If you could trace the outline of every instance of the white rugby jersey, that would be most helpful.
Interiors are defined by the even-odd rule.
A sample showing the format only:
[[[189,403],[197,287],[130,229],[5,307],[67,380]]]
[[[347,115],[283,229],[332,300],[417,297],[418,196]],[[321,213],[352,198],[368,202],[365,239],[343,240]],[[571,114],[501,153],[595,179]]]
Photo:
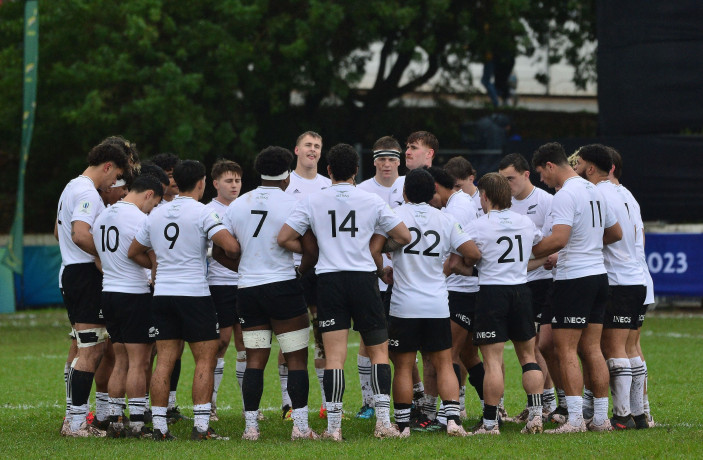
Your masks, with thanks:
[[[448,200],[443,212],[452,216],[464,229],[468,229],[471,222],[475,221],[479,212],[471,196],[460,190],[453,193]],[[474,276],[464,276],[455,274],[451,274],[446,280],[448,290],[458,292],[478,292],[479,288],[478,283],[478,278]]]
[[[552,203],[552,225],[567,225],[571,227],[571,233],[566,246],[559,252],[555,280],[573,279],[606,273],[603,258],[603,235],[604,229],[617,224],[616,216],[610,210],[608,204],[594,185],[579,176],[573,176],[565,181],[562,187],[554,196]]]
[[[94,262],[94,256],[85,252],[74,243],[71,237],[71,224],[75,221],[81,221],[93,226],[95,219],[106,208],[91,178],[81,175],[69,182],[64,189],[60,197],[57,210],[57,223],[60,251],[62,258],[62,264],[65,266],[73,264],[90,263]]]
[[[533,186],[532,190],[528,196],[521,201],[512,196],[512,201],[511,210],[520,214],[525,215],[530,218],[538,229],[542,229],[545,222],[545,218],[551,207],[553,196],[542,189]],[[543,279],[551,279],[552,275],[550,271],[537,269],[528,272],[527,276],[528,282]]]
[[[382,199],[376,195],[358,189],[350,183],[338,183],[317,193],[310,195],[299,203],[285,223],[302,236],[309,227],[315,233],[319,248],[319,257],[316,266],[316,274],[344,271],[354,271],[375,272],[376,267],[369,249],[369,242],[376,226],[386,233],[402,222],[401,220]]]
[[[477,211],[477,218],[481,217],[484,213],[482,207],[480,199],[480,192],[477,188],[474,194],[475,195],[469,195],[473,201],[476,207]]]
[[[399,176],[389,188],[377,182],[375,178],[371,178],[361,183],[357,186],[360,189],[377,195],[383,199],[392,209],[402,205],[404,202],[403,194],[404,176]]]
[[[407,203],[396,210],[398,215],[410,230],[412,239],[410,243],[393,253],[394,267],[394,282],[390,306],[390,314],[395,317],[408,318],[444,318],[449,317],[447,286],[443,270],[443,263],[449,253],[471,239],[454,217],[440,211],[425,203],[418,204]]]
[[[93,239],[102,264],[103,274],[103,291],[136,294],[150,293],[147,281],[144,275],[144,268],[127,257],[128,250],[136,234],[147,219],[147,215],[140,210],[135,204],[123,201],[118,201],[101,213],[95,221],[93,231]]]
[[[225,230],[219,214],[206,208],[204,204],[185,196],[178,196],[168,203],[159,207],[151,212],[147,220],[135,237],[140,244],[154,249],[158,265],[156,274],[154,296],[210,296],[206,276],[207,270],[206,257],[208,242],[217,231]]]
[[[404,186],[404,176],[399,176],[394,182],[390,188],[382,185],[375,180],[375,178],[368,179],[357,186],[360,189],[377,195],[387,203],[392,209],[402,205],[404,202],[403,194]],[[384,268],[386,266],[392,266],[392,261],[384,252],[382,255]],[[378,284],[381,291],[387,291],[387,286],[383,281],[379,279]]]
[[[528,217],[517,213],[509,209],[499,210],[493,210],[472,223],[474,240],[482,255],[477,265],[479,272],[478,285],[512,285],[525,284],[527,280],[527,267],[533,246],[541,241],[542,234]]]
[[[628,211],[635,224],[636,239],[635,240],[636,251],[638,260],[643,270],[647,291],[646,297],[644,305],[649,305],[654,303],[654,291],[653,280],[649,271],[644,247],[645,243],[644,238],[644,226],[641,214],[641,209],[639,204],[630,191],[624,185],[617,185],[617,191],[624,195],[625,202],[628,203]]]
[[[292,195],[299,201],[311,194],[316,193],[332,185],[330,179],[319,174],[318,173],[314,179],[305,179],[294,171],[291,171],[289,184],[285,191],[285,193]],[[294,253],[295,264],[299,265],[302,259],[302,255]]]
[[[604,261],[610,285],[645,285],[644,273],[637,257],[636,248],[635,220],[630,217],[629,206],[625,200],[625,196],[618,192],[617,186],[608,180],[598,182],[597,187],[604,199],[608,202],[609,210],[613,212],[622,229],[622,239],[609,245],[605,245],[603,249]]]
[[[332,184],[330,179],[319,174],[318,173],[314,179],[305,179],[294,171],[290,172],[290,183],[286,189],[285,193],[292,195],[298,200],[302,199],[313,193],[319,192],[319,191],[331,186]]]
[[[222,285],[237,286],[239,274],[223,266],[212,257],[208,257],[207,261],[208,263],[207,279],[209,285]],[[224,216],[228,208],[228,206],[215,199],[213,199],[210,203],[206,204],[207,208],[221,216]],[[211,248],[213,243],[209,240],[208,247]]]
[[[294,265],[293,253],[279,246],[277,242],[279,231],[298,202],[294,197],[285,193],[278,187],[269,187],[262,186],[241,196],[230,205],[225,214],[224,224],[238,240],[243,250],[239,266],[239,288],[243,288],[293,279],[296,277]]]

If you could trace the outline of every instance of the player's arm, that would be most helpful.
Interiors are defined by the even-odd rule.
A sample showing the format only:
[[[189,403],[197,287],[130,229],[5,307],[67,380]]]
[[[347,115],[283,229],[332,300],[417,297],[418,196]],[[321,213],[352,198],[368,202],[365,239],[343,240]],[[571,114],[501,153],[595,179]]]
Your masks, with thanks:
[[[411,237],[410,233],[405,224],[402,222],[397,225],[387,232],[390,238],[402,246],[408,245],[411,241]]]
[[[371,238],[369,244],[369,249],[375,264],[377,268],[377,275],[381,274],[383,270],[383,261],[382,254],[387,251],[384,251],[387,240],[386,237],[380,234],[374,233]]]
[[[621,240],[623,235],[622,229],[617,221],[613,226],[605,228],[603,236],[603,244],[608,245],[616,242]]]
[[[319,255],[319,249],[316,238],[311,229],[308,229],[302,237],[296,241],[300,242],[302,250],[302,257],[300,265],[298,269],[301,274],[305,273],[314,267],[317,262]]]
[[[142,244],[135,238],[132,242],[128,250],[128,258],[132,260],[139,265],[145,268],[152,268],[152,262],[147,252],[151,250],[151,248]]]
[[[225,267],[236,272],[238,268],[241,258],[233,259],[229,258],[226,254],[223,248],[215,244],[212,249],[212,258]]]
[[[481,259],[481,254],[477,246],[473,241],[469,240],[462,244],[456,249],[460,254],[451,253],[445,265],[445,274],[448,272],[464,276],[474,276],[474,265]]]
[[[529,272],[537,269],[544,266],[544,265],[547,261],[548,257],[540,257],[542,258],[538,258],[530,259],[528,262],[527,271]]]
[[[214,244],[222,248],[227,256],[233,260],[239,259],[241,255],[241,248],[238,242],[226,228],[223,228],[213,235],[211,239]],[[214,246],[213,247],[213,255],[214,253]]]
[[[302,237],[299,233],[290,226],[288,224],[284,224],[279,233],[277,238],[277,242],[279,246],[292,252],[296,252],[297,248],[299,253],[302,251],[301,244],[298,240]]]
[[[53,234],[57,241],[59,240],[58,231],[58,222],[59,221],[55,220],[55,224]]]
[[[71,223],[71,237],[73,242],[83,251],[94,256],[98,256],[90,229],[91,229],[91,225],[83,221],[76,220]]]
[[[557,252],[562,249],[567,245],[572,230],[571,226],[563,224],[557,224],[552,227],[552,234],[542,239],[537,245],[533,246],[532,252],[536,258],[540,258],[545,257]]]
[[[99,256],[96,256],[94,260],[96,267],[102,274],[103,271],[102,264],[101,260]]]

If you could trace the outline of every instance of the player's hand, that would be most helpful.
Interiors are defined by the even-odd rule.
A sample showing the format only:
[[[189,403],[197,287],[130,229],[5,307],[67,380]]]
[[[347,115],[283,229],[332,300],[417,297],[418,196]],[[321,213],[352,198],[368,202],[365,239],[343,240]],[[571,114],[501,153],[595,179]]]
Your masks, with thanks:
[[[552,270],[555,266],[556,268],[558,257],[558,253],[556,253],[549,256],[548,256],[544,264],[544,269],[547,270]]]
[[[393,284],[393,268],[389,266],[387,266],[383,268],[380,278],[385,284],[389,285]]]

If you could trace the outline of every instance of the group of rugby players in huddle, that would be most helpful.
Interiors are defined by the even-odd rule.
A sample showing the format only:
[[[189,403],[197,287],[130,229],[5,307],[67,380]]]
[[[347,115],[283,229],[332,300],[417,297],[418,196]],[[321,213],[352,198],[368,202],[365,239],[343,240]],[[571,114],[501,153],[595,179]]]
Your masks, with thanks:
[[[357,418],[376,419],[375,437],[408,437],[412,431],[444,431],[451,436],[499,434],[503,422],[525,423],[522,433],[540,433],[545,423],[557,423],[547,434],[653,427],[646,391],[646,367],[638,339],[647,306],[653,302],[652,283],[644,258],[644,231],[638,203],[619,181],[623,161],[615,149],[597,144],[584,146],[568,158],[559,143],[544,144],[533,155],[531,166],[554,195],[532,185],[528,161],[520,153],[504,156],[496,173],[487,173],[475,184],[476,172],[464,157],[451,158],[443,168],[431,166],[439,147],[435,135],[421,130],[408,136],[405,152],[392,136],[381,137],[373,146],[375,176],[356,185],[360,154],[349,144],[337,144],[327,153],[327,177],[317,173],[323,138],[310,130],[299,136],[293,153],[282,147],[267,147],[258,154],[254,164],[261,186],[239,197],[243,171],[235,161],[217,160],[210,173],[217,195],[208,205],[200,203],[206,187],[206,169],[200,162],[162,153],[141,164],[135,146],[121,137],[109,137],[89,151],[87,169],[66,186],[59,201],[55,230],[62,256],[60,284],[72,329],[72,343],[65,369],[67,411],[60,434],[73,437],[130,437],[172,440],[168,425],[184,418],[175,403],[184,343],[188,343],[194,359],[192,440],[223,439],[209,424],[218,420],[217,395],[231,338],[235,337],[237,379],[241,390],[245,421],[244,440],[258,440],[264,372],[274,334],[280,346],[278,359],[283,419],[293,419],[291,439],[342,439],[344,372],[350,327],[359,332],[358,372],[363,400]],[[528,404],[520,415],[509,419],[503,406],[505,371],[502,351],[511,340],[520,365]],[[314,364],[322,398],[320,417],[327,418],[328,428],[319,435],[308,426],[308,348],[311,322],[314,336]],[[483,417],[470,432],[464,429],[466,377],[481,401]],[[89,413],[88,399],[95,380],[96,414]],[[409,173],[398,176],[402,156]],[[608,417],[609,389],[613,400],[613,417]],[[422,379],[417,366],[418,350],[422,359]],[[395,424],[391,423],[391,386]]]

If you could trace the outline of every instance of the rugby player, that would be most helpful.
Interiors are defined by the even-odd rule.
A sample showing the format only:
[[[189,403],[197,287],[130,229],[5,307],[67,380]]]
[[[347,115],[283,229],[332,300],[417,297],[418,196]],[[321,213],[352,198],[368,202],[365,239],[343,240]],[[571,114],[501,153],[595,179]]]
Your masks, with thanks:
[[[216,309],[220,331],[220,342],[216,357],[217,361],[214,374],[214,385],[211,403],[210,421],[217,421],[217,395],[223,376],[225,362],[224,358],[234,332],[235,346],[237,351],[236,366],[236,375],[238,383],[241,389],[243,375],[246,368],[246,353],[242,339],[241,330],[236,310],[236,299],[238,274],[224,267],[212,257],[208,257],[208,269],[207,278],[212,299]],[[223,217],[228,207],[239,195],[241,188],[243,170],[238,164],[229,160],[221,159],[215,162],[211,170],[212,182],[217,194],[206,207]]]
[[[358,188],[378,195],[392,208],[402,205],[404,201],[403,194],[403,185],[404,177],[399,176],[401,146],[396,139],[391,136],[383,136],[373,144],[373,162],[376,172],[373,177],[359,184]],[[373,404],[373,392],[371,386],[371,362],[361,339],[357,361],[362,397],[362,406],[356,416],[363,419],[369,419],[375,415]],[[379,289],[387,311],[390,299],[386,297],[388,284],[379,279]],[[384,252],[383,256],[383,266],[392,266],[392,262]]]
[[[464,403],[465,383],[468,369],[470,382],[475,388],[482,405],[483,403],[483,388],[484,368],[478,353],[478,348],[473,345],[472,336],[476,294],[479,289],[477,277],[449,274],[446,280],[448,291],[452,344],[452,356],[453,364],[458,380],[460,388],[460,411],[465,409]],[[471,197],[462,191],[455,188],[455,178],[445,170],[437,167],[431,167],[426,169],[433,176],[436,191],[429,204],[453,217],[463,228],[467,228],[471,223],[477,219],[478,211]],[[444,428],[447,424],[444,408],[441,404],[436,420],[440,428]],[[429,404],[434,405],[429,395]]]
[[[64,419],[61,435],[78,437],[105,436],[105,432],[86,423],[88,401],[96,370],[103,355],[107,334],[100,306],[100,299],[102,288],[102,274],[96,265],[97,252],[93,240],[91,231],[95,220],[105,207],[97,188],[110,188],[129,167],[127,150],[122,146],[102,143],[92,148],[88,155],[88,166],[82,174],[70,182],[64,189],[58,203],[55,233],[58,237],[63,269],[60,282],[62,293],[76,341],[77,352],[67,375],[67,387],[71,402],[70,414]]]
[[[356,188],[353,184],[358,170],[359,156],[351,145],[339,144],[331,148],[328,155],[328,169],[333,185],[304,199],[286,221],[278,236],[278,244],[289,249],[311,228],[319,245],[319,258],[315,268],[319,278],[318,325],[322,335],[326,360],[324,375],[324,386],[326,399],[328,427],[322,436],[338,441],[342,440],[341,428],[344,387],[344,368],[348,347],[347,341],[352,319],[363,340],[372,363],[371,378],[377,422],[374,433],[377,438],[399,436],[398,430],[391,426],[389,418],[391,373],[388,357],[388,334],[383,307],[375,275],[376,265],[369,250],[369,242],[377,226],[398,243],[403,245],[411,242],[408,229],[384,201],[377,196]]]
[[[530,180],[530,168],[526,159],[519,152],[505,156],[498,165],[498,172],[507,179],[510,186],[512,196],[510,210],[529,217],[538,229],[542,229],[544,225],[546,216],[551,207],[552,195],[545,191],[534,186]],[[556,400],[553,381],[550,377],[549,367],[540,351],[540,340],[546,340],[551,342],[551,327],[548,323],[541,331],[540,325],[543,312],[547,306],[553,281],[551,272],[542,268],[547,258],[532,259],[528,262],[527,285],[531,289],[532,299],[532,306],[537,334],[535,338],[535,358],[542,371],[545,378],[542,396],[542,405],[547,417],[551,411],[556,410]],[[511,420],[520,423],[527,422],[529,414],[527,408],[522,412]],[[553,362],[550,368],[555,368]]]
[[[596,398],[608,397],[608,371],[600,346],[601,333],[608,288],[607,274],[603,260],[602,246],[622,239],[622,231],[613,213],[595,186],[577,175],[569,165],[563,147],[557,143],[548,143],[538,148],[533,157],[532,164],[543,182],[550,187],[560,187],[552,202],[552,234],[542,240],[539,250],[532,251],[537,259],[559,251],[552,303],[552,327],[554,346],[559,365],[559,380],[564,387],[569,419],[556,429],[546,431],[546,433],[563,433],[587,431],[582,411],[583,401],[582,396],[584,376],[581,371],[578,360],[579,355],[590,381],[590,387]],[[594,417],[592,423],[598,426],[605,422]]]
[[[321,156],[322,138],[318,133],[311,131],[306,131],[297,138],[294,152],[297,158],[295,170],[290,174],[290,183],[285,192],[292,195],[299,201],[332,185],[330,179],[318,173],[318,163]],[[314,365],[320,389],[322,402],[319,414],[320,418],[326,418],[325,397],[323,380],[325,365],[323,343],[317,326],[317,277],[314,271],[307,271],[301,280],[305,293],[305,298],[310,312],[315,342],[315,356]],[[287,383],[287,368],[282,353],[279,353],[279,375],[281,383],[282,399],[282,416],[288,420],[291,416],[291,400],[286,391]],[[295,262],[298,266],[301,262],[301,254],[294,254]]]
[[[182,161],[173,153],[161,153],[151,158],[151,162],[161,168],[167,175],[169,179],[169,185],[164,195],[163,201],[168,202],[172,201],[177,196],[179,192],[178,186],[173,175],[174,168]]]
[[[443,264],[450,251],[456,251],[473,264],[481,255],[469,236],[451,214],[442,212],[429,205],[435,194],[435,179],[423,169],[410,170],[406,177],[404,192],[408,204],[395,210],[415,237],[410,244],[393,252],[394,267],[393,276],[397,283],[391,298],[389,325],[389,349],[395,369],[395,375],[393,380],[394,414],[401,437],[408,437],[410,433],[410,415],[412,396],[412,373],[417,352],[422,350],[437,370],[439,393],[442,397],[445,414],[447,433],[452,436],[465,436],[466,432],[461,428],[459,396],[458,366],[452,364],[452,340],[447,292]],[[372,252],[379,260],[385,239],[372,239]]]
[[[507,179],[497,173],[488,173],[481,178],[478,183],[483,211],[487,213],[474,222],[470,230],[481,253],[481,258],[477,265],[480,290],[477,296],[474,330],[474,343],[479,346],[485,367],[483,424],[474,430],[472,434],[500,434],[498,420],[498,407],[504,388],[503,365],[503,352],[506,341],[511,340],[522,369],[522,383],[527,396],[529,415],[523,434],[542,432],[542,389],[544,378],[534,355],[535,328],[531,302],[531,292],[527,285],[527,266],[531,250],[543,237],[530,219],[511,210],[511,190]]]
[[[103,273],[103,289],[101,303],[108,333],[114,349],[115,363],[109,380],[108,389],[110,408],[109,426],[106,434],[110,437],[140,437],[151,434],[144,426],[144,414],[146,406],[146,379],[154,340],[151,317],[151,293],[142,267],[151,269],[153,261],[149,255],[145,255],[136,262],[127,257],[127,251],[136,233],[146,220],[148,214],[162,199],[163,187],[157,179],[150,175],[142,175],[133,180],[130,191],[123,200],[112,205],[97,218],[94,225],[96,230],[93,234],[94,243],[100,257]],[[130,426],[122,416],[125,405],[125,393],[129,399]]]
[[[632,370],[626,348],[628,337],[632,329],[636,327],[637,317],[646,297],[645,276],[638,258],[636,248],[636,222],[632,217],[624,194],[620,193],[617,186],[608,179],[613,164],[611,155],[607,147],[599,144],[592,144],[581,147],[577,152],[579,156],[574,170],[583,178],[596,185],[621,225],[623,235],[621,240],[608,245],[603,248],[605,266],[608,273],[609,288],[601,342],[601,346],[610,374],[610,386],[613,402],[613,417],[599,426],[588,424],[590,429],[602,431],[612,429],[621,430],[637,427],[630,408],[630,389],[632,385]],[[584,411],[590,408],[588,402],[593,396],[585,392],[584,399]],[[639,413],[640,426],[647,427],[644,414]],[[600,407],[605,406],[607,411],[607,395]],[[594,410],[598,401],[592,400]],[[588,412],[584,416],[592,415]]]
[[[617,185],[619,192],[624,194],[631,215],[635,222],[637,256],[645,276],[647,292],[645,300],[639,310],[636,324],[629,334],[627,342],[627,353],[630,360],[632,371],[632,384],[630,392],[631,400],[631,410],[638,429],[645,428],[639,414],[644,414],[648,429],[655,426],[649,407],[647,391],[647,370],[640,344],[640,333],[646,314],[649,305],[654,303],[653,281],[647,263],[644,248],[644,227],[641,215],[641,207],[630,191],[619,182],[622,174],[622,157],[613,147],[607,147],[613,161],[613,167],[608,176],[610,181]]]
[[[134,260],[153,248],[158,263],[152,309],[157,351],[157,364],[151,380],[151,390],[153,421],[153,440],[170,440],[176,438],[169,432],[166,420],[170,378],[176,361],[180,357],[184,342],[188,342],[195,361],[192,396],[194,415],[194,425],[190,439],[199,440],[220,438],[209,425],[209,421],[216,353],[219,347],[219,330],[216,311],[211,299],[206,277],[207,240],[211,239],[225,250],[228,256],[234,259],[239,258],[240,246],[224,227],[218,214],[209,210],[200,202],[205,188],[205,167],[197,161],[185,160],[174,167],[173,175],[179,190],[179,196],[154,210],[133,240],[127,255]]]
[[[451,158],[445,165],[444,168],[455,180],[455,190],[461,190],[472,198],[477,209],[482,216],[483,213],[481,209],[480,196],[478,189],[474,183],[477,173],[470,162],[463,157],[459,156]]]
[[[276,243],[279,231],[297,204],[297,199],[283,191],[289,184],[292,153],[285,148],[269,146],[260,152],[255,161],[255,170],[261,175],[262,185],[243,196],[230,205],[225,214],[225,224],[242,246],[242,255],[238,264],[239,286],[237,293],[238,308],[247,356],[247,363],[242,386],[244,400],[246,425],[242,440],[258,440],[260,434],[258,422],[259,406],[264,387],[264,370],[270,354],[272,331],[276,336],[288,367],[287,389],[291,399],[293,426],[291,439],[319,439],[318,435],[308,427],[308,394],[309,385],[307,367],[309,332],[309,319],[302,287],[295,274],[311,269],[314,262],[308,260],[309,253],[304,254],[297,272],[291,251],[280,247]],[[302,253],[302,242],[296,240],[298,253]]]

